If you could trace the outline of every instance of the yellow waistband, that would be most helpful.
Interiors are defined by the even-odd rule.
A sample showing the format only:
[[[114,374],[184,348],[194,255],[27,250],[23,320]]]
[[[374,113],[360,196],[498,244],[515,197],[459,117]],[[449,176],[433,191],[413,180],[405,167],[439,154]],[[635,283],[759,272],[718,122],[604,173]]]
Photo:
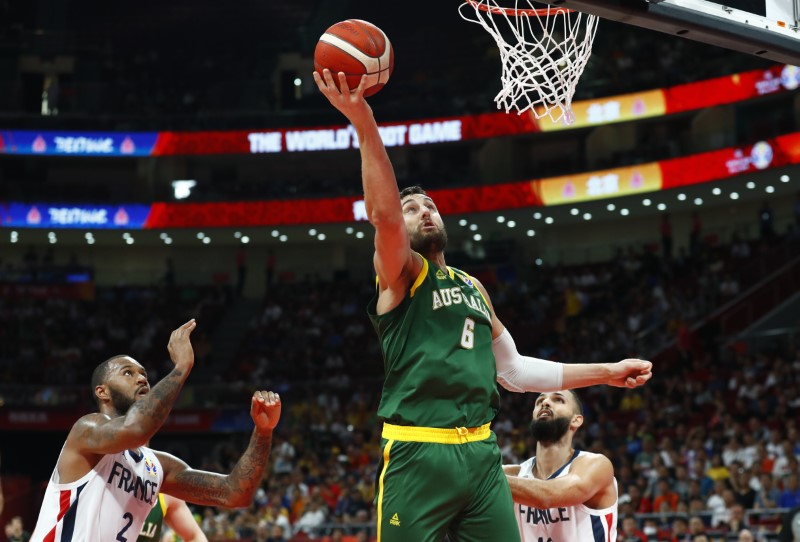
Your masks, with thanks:
[[[389,440],[449,444],[460,444],[485,440],[491,436],[490,422],[476,428],[459,427],[450,429],[394,425],[385,422],[382,433],[383,438]]]

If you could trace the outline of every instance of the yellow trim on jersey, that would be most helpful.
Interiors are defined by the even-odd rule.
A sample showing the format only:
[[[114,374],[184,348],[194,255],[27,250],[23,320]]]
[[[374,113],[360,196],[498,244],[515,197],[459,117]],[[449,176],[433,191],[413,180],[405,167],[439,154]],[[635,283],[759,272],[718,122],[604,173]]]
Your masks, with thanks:
[[[415,280],[410,290],[410,297],[413,297],[417,288],[418,288],[427,276],[428,268],[428,262],[425,258],[420,255],[423,261],[423,265],[420,273]],[[376,274],[375,280],[376,288],[379,288],[380,282],[379,276]]]
[[[384,423],[382,438],[389,440],[447,444],[460,444],[485,440],[491,436],[490,423],[474,428],[458,427],[450,429],[393,425],[388,423]]]
[[[384,478],[388,468],[390,457],[390,450],[394,441],[390,439],[384,448],[383,457],[384,464],[379,479],[379,490],[377,504],[377,542],[380,542],[381,538],[382,516],[382,510],[384,491]]]
[[[166,502],[162,493],[158,493],[158,502],[161,508],[162,512],[162,521],[164,516],[166,516],[167,510],[167,506]]]
[[[410,296],[412,299],[414,295],[417,288],[420,286],[427,276],[428,270],[429,268],[427,259],[422,256],[423,265],[421,270],[410,290]]]

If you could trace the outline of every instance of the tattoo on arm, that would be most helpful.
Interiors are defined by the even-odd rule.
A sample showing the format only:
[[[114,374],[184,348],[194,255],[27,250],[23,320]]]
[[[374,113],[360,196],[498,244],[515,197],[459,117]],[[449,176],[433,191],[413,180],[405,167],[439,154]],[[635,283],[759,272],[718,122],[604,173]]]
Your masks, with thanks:
[[[254,432],[247,448],[228,476],[202,471],[198,471],[189,469],[177,474],[175,480],[181,489],[175,495],[197,504],[209,506],[218,505],[232,507],[244,507],[249,506],[262,480],[264,470],[269,458],[272,441],[272,436],[261,436]]]
[[[126,417],[133,416],[144,420],[148,420],[160,427],[166,419],[178,395],[182,388],[185,378],[184,373],[175,367],[174,369],[155,385],[143,399],[134,403],[126,416]]]

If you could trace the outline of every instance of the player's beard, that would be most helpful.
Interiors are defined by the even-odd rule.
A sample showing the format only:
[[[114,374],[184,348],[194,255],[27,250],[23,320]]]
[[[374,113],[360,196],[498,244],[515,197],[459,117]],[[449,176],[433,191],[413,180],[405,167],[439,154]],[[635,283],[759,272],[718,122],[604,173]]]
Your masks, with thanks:
[[[426,256],[444,251],[447,244],[447,234],[443,225],[442,227],[430,232],[423,232],[418,230],[410,234],[410,245],[413,250],[421,254]]]
[[[571,417],[554,417],[549,419],[535,419],[530,422],[530,432],[536,441],[544,443],[551,443],[559,441],[566,434],[569,429]]]
[[[120,415],[124,415],[135,402],[135,398],[126,396],[114,388],[109,386],[109,394],[111,399],[111,403],[116,412]]]

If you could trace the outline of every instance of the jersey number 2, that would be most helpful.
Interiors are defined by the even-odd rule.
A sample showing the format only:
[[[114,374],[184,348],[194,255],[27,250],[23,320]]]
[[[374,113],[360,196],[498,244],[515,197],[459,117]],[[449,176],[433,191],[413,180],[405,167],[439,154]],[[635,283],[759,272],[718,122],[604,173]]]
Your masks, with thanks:
[[[127,542],[127,538],[123,536],[125,532],[129,529],[132,524],[133,519],[133,515],[127,511],[123,516],[123,519],[127,519],[127,524],[121,529],[117,535],[116,540],[120,542]]]
[[[472,349],[474,345],[474,333],[475,323],[473,319],[468,317],[465,320],[460,343],[464,349]]]

